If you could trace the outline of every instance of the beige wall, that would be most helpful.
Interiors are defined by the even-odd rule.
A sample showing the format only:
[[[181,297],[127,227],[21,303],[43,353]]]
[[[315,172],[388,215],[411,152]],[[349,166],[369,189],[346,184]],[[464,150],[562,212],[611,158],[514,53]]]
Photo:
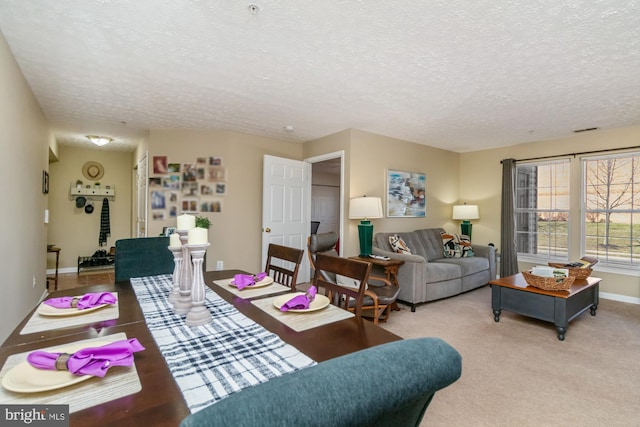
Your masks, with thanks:
[[[132,162],[132,153],[99,149],[90,149],[68,146],[61,146],[59,161],[50,165],[50,195],[49,200],[50,218],[48,243],[57,245],[62,249],[60,256],[60,268],[66,271],[76,271],[78,256],[89,256],[99,249],[109,249],[118,239],[130,237],[131,222]],[[99,162],[104,167],[104,175],[99,181],[102,186],[111,185],[116,191],[115,199],[109,200],[111,234],[105,247],[99,247],[98,242],[100,227],[100,217],[103,197],[93,197],[94,211],[90,214],[85,213],[83,208],[76,208],[75,199],[69,197],[70,185],[81,179],[84,185],[93,185],[94,181],[87,180],[82,173],[83,165],[89,161]],[[48,269],[54,269],[54,256],[48,258]]]
[[[427,213],[425,218],[384,218],[372,220],[374,232],[391,231],[407,231],[429,227],[452,227],[457,226],[451,222],[451,205],[456,202],[459,183],[458,164],[459,154],[439,149],[353,129],[349,129],[323,138],[305,143],[304,158],[309,158],[342,150],[345,152],[345,197],[343,201],[345,208],[345,235],[342,242],[344,256],[358,255],[359,247],[357,228],[358,220],[349,220],[348,207],[350,198],[364,195],[381,197],[384,205],[386,198],[386,174],[388,169],[426,173],[426,207]]]
[[[598,131],[572,136],[567,138],[523,144],[502,148],[460,154],[460,199],[478,204],[481,218],[473,221],[473,241],[487,242],[492,240],[498,247],[500,240],[500,215],[502,159],[508,158],[521,159],[607,149],[638,146],[640,139],[640,126],[604,131]],[[597,276],[603,278],[601,292],[616,294],[628,297],[637,302],[640,297],[640,281],[637,274],[629,275],[598,271]],[[580,200],[580,157],[571,157],[571,187],[572,199],[570,219],[575,224],[579,224],[581,219]],[[572,233],[569,259],[573,260],[581,258],[579,233]],[[532,264],[520,263],[520,270],[529,268]]]
[[[20,320],[34,307],[45,291],[45,262],[47,227],[43,220],[48,198],[42,191],[42,173],[48,169],[49,146],[55,147],[52,134],[40,107],[27,84],[4,39],[0,33],[0,130],[0,145],[2,152],[0,159],[0,179],[4,206],[0,210],[0,222],[3,226],[0,265],[3,283],[3,294],[0,300],[0,310],[2,317],[0,324],[0,342],[4,341]]]
[[[302,160],[302,144],[286,142],[226,131],[151,131],[149,139],[149,165],[154,156],[167,156],[170,163],[196,162],[196,157],[221,157],[226,170],[226,195],[222,197],[223,205],[221,213],[201,213],[197,215],[209,217],[212,223],[209,233],[210,248],[207,252],[207,270],[213,270],[218,260],[223,261],[226,269],[242,269],[248,271],[258,271],[261,267],[262,177],[264,155],[270,155],[298,160]],[[163,221],[153,221],[149,214],[148,236],[160,235],[163,226],[176,227],[176,218]],[[150,165],[150,176],[154,176],[152,167]]]

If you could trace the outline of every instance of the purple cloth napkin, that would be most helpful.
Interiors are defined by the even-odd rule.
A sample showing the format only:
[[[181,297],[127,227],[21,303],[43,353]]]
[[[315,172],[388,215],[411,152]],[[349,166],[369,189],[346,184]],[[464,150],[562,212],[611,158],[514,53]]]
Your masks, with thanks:
[[[238,274],[234,276],[233,282],[240,291],[247,286],[251,286],[258,282],[262,280],[267,276],[267,272],[262,272],[256,275]]]
[[[131,366],[133,363],[133,353],[146,349],[139,343],[137,339],[133,339],[117,341],[100,347],[90,347],[79,350],[72,354],[58,353],[51,353],[43,351],[34,351],[27,356],[27,360],[30,365],[38,369],[55,370],[67,370],[73,374],[78,375],[91,375],[100,377],[104,377],[111,366]]]
[[[280,308],[281,311],[285,312],[292,309],[300,310],[309,308],[311,302],[314,300],[317,293],[317,290],[315,286],[311,286],[308,290],[304,295],[299,295],[291,299],[283,304]]]
[[[77,297],[64,297],[52,298],[44,301],[45,304],[57,308],[76,308],[79,310],[90,308],[104,304],[114,304],[117,300],[115,296],[107,291],[102,293],[88,293],[79,298]]]

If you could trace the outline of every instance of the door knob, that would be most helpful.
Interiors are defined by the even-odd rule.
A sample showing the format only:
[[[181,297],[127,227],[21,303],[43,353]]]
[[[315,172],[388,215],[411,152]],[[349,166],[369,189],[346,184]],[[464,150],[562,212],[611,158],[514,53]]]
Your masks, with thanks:
[[[268,228],[264,228],[263,231],[269,233],[271,232],[271,229],[267,227]]]

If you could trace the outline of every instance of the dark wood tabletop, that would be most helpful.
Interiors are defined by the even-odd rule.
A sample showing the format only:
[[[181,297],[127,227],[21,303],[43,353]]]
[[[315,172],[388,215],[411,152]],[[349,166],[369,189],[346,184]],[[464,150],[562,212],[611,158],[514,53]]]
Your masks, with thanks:
[[[62,339],[66,336],[82,335],[87,338],[91,338],[110,333],[109,328],[137,322],[144,322],[143,314],[137,302],[136,296],[128,281],[115,284],[98,285],[53,292],[48,295],[47,299],[57,297],[82,295],[89,292],[118,292],[119,319],[51,330],[22,335],[20,333],[39,306],[34,307],[3,343],[2,349],[40,341],[42,347],[57,344],[48,344],[47,341]]]
[[[130,338],[137,338],[146,350],[135,355],[135,361],[142,388],[140,392],[73,413],[70,417],[70,426],[99,425],[138,426],[143,425],[166,426],[177,426],[189,413],[186,403],[146,325],[131,285],[127,281],[111,285],[90,286],[82,288],[83,293],[90,292],[117,291],[119,295],[120,317],[115,323],[105,326],[96,324],[20,336],[20,331],[33,312],[26,317],[0,348],[0,367],[4,364],[7,358],[12,354],[123,332]],[[205,272],[205,283],[247,317],[279,336],[286,342],[294,346],[314,360],[319,362],[377,345],[402,339],[366,320],[348,319],[300,332],[296,332],[244,299],[213,285],[213,280],[226,279],[244,271],[238,270]],[[50,297],[75,295],[72,290],[51,293]]]
[[[550,296],[560,298],[569,298],[572,296],[600,283],[603,279],[594,277],[588,277],[585,279],[577,279],[568,290],[547,290],[528,285],[524,277],[521,273],[517,273],[517,274],[492,280],[488,284],[499,286]]]

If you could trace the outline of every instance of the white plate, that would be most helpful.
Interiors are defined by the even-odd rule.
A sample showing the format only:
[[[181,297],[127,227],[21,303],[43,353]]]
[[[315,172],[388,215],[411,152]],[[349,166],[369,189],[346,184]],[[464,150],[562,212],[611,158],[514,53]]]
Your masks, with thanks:
[[[37,313],[44,316],[68,316],[79,315],[89,313],[102,308],[114,304],[103,304],[89,308],[81,310],[74,308],[58,308],[48,305],[43,302],[38,306]]]
[[[260,281],[259,281],[252,285],[244,287],[243,289],[247,289],[261,287],[266,286],[272,284],[274,280],[270,276],[266,276],[265,278]],[[232,280],[229,284],[234,287],[238,287],[237,286]]]
[[[67,371],[49,370],[39,369],[32,366],[25,360],[8,371],[2,378],[2,385],[5,389],[16,392],[25,393],[33,393],[53,390],[65,387],[81,382],[85,381],[93,377],[92,375],[75,375]],[[108,342],[95,342],[91,343],[78,343],[50,351],[57,352],[72,353],[83,348],[92,347],[97,347],[109,344]]]
[[[324,308],[328,306],[330,302],[329,298],[323,295],[318,294],[315,298],[310,304],[309,309],[289,309],[288,312],[299,312],[303,313],[316,311]],[[297,292],[283,295],[274,299],[273,304],[278,310],[288,301],[293,298],[299,295],[305,295],[305,292]]]

